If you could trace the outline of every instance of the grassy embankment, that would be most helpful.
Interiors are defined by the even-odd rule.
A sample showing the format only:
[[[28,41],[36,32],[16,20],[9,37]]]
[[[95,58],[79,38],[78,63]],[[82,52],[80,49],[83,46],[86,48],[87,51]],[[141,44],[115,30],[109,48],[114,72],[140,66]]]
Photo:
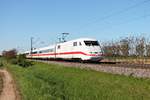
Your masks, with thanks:
[[[150,98],[150,79],[141,79],[119,75],[115,75],[89,70],[74,68],[67,68],[59,65],[51,64],[50,65],[42,63],[35,63],[32,67],[24,68],[20,67],[17,65],[7,65],[9,70],[10,70],[16,80],[17,85],[20,89],[23,99],[24,100],[144,100],[149,100]]]

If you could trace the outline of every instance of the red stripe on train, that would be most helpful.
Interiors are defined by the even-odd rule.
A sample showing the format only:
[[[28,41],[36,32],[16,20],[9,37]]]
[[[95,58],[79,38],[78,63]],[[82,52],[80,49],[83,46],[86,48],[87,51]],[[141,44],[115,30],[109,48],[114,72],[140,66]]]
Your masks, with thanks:
[[[96,55],[98,54],[87,54],[83,52],[79,52],[81,51],[77,52],[69,52],[57,53],[53,53],[41,54],[32,54],[32,56],[44,56],[57,55],[61,55],[74,54],[80,54],[88,56],[102,56],[100,54]]]

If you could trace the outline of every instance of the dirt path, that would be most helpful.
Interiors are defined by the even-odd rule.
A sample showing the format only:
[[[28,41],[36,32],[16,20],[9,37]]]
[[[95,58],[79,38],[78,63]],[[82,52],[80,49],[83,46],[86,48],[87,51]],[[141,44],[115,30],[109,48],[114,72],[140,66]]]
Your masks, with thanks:
[[[13,81],[12,77],[9,72],[5,69],[0,69],[0,74],[2,75],[3,83],[3,88],[2,92],[0,96],[0,100],[20,100],[20,96],[17,94],[20,92],[17,92],[16,85],[15,87],[14,80]]]

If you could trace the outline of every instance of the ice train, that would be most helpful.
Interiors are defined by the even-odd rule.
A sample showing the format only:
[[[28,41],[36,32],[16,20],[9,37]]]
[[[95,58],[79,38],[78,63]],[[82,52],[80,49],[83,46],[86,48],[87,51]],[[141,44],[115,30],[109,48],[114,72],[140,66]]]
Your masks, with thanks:
[[[27,59],[28,58],[45,59],[69,59],[67,60],[73,59],[85,61],[99,61],[103,59],[102,52],[101,48],[98,41],[96,39],[86,38],[78,38],[80,39],[70,40],[72,41],[63,42],[52,45],[42,48],[38,48],[34,50],[33,49],[31,54],[31,51],[27,51],[23,53],[26,54]]]

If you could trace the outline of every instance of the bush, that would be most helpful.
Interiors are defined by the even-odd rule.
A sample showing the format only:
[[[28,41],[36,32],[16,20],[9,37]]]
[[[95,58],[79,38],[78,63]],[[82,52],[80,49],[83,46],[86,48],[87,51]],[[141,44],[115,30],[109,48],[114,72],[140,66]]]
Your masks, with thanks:
[[[26,60],[25,55],[23,54],[21,54],[16,57],[18,58],[13,58],[8,60],[9,62],[9,63],[18,65],[22,67],[28,67],[33,65],[31,61]]]
[[[32,66],[32,62],[31,61],[27,61],[26,58],[27,57],[23,54],[19,54],[21,55],[18,55],[17,60],[19,66],[26,67]]]
[[[17,57],[18,60],[26,59],[26,55],[24,54],[19,54]]]
[[[33,65],[31,61],[28,61],[24,59],[18,61],[18,65],[24,67],[28,67]]]
[[[0,67],[3,67],[3,63],[1,61],[0,63]]]
[[[9,62],[12,64],[17,64],[18,63],[17,59],[13,58],[14,59],[10,59]]]

